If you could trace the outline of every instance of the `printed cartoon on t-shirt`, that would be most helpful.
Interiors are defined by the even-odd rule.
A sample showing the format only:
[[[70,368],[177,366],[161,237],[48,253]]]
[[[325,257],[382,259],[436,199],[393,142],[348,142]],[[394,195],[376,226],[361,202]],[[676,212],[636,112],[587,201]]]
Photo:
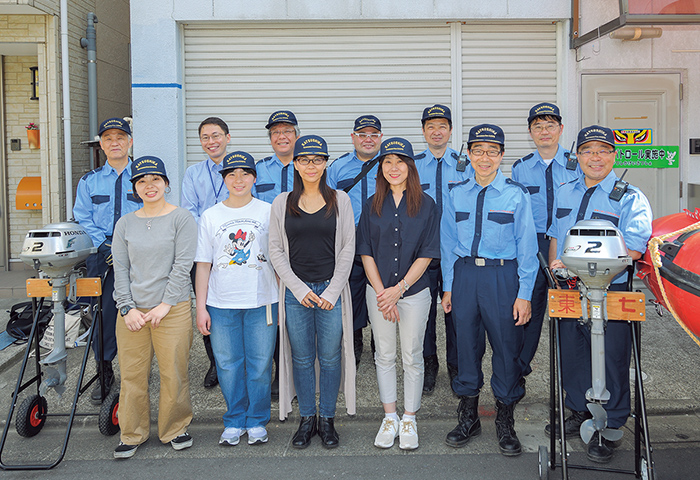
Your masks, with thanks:
[[[239,220],[226,223],[219,228],[216,236],[227,234],[229,241],[223,247],[223,253],[218,257],[217,268],[224,269],[230,266],[238,266],[247,265],[249,268],[262,269],[261,263],[268,262],[264,254],[260,251],[256,254],[252,251],[255,246],[258,251],[260,247],[255,243],[256,235],[254,230],[260,230],[261,225],[258,222],[247,219],[244,223]],[[242,223],[244,228],[234,228]]]

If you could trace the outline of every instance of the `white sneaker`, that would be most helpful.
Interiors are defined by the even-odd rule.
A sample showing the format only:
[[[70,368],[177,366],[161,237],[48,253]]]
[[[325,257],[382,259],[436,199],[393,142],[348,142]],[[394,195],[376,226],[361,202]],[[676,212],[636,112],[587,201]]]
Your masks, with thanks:
[[[380,448],[390,448],[392,447],[399,432],[397,419],[385,417],[375,438],[374,445]]]
[[[228,445],[235,446],[240,442],[240,438],[246,431],[245,429],[233,427],[230,427],[225,429],[220,438],[219,443],[221,445]]]
[[[265,427],[254,427],[247,430],[248,438],[248,444],[253,445],[267,443],[268,439],[267,431]]]
[[[402,419],[400,425],[399,433],[400,443],[399,448],[406,450],[410,450],[417,449],[419,445],[418,442],[417,425],[415,420],[409,419]]]

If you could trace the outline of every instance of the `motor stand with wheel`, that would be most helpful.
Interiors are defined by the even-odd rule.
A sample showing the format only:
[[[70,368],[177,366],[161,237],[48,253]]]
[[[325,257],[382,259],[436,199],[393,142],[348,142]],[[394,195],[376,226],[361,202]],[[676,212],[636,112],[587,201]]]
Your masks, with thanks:
[[[77,224],[67,222],[47,225],[44,229],[29,231],[20,258],[49,278],[27,279],[27,295],[32,298],[34,319],[28,342],[0,443],[0,470],[48,470],[59,464],[65,455],[75,416],[99,416],[100,432],[106,435],[114,435],[118,430],[118,394],[115,390],[110,396],[106,395],[104,382],[101,382],[103,402],[99,413],[76,413],[79,397],[98,379],[99,372],[83,386],[83,381],[93,339],[93,329],[97,328],[99,351],[103,352],[102,343],[102,307],[101,302],[102,278],[81,278],[82,272],[76,267],[96,250],[84,229]],[[53,388],[60,397],[65,391],[66,372],[65,319],[64,303],[67,299],[75,303],[78,297],[97,297],[97,307],[93,313],[93,321],[87,333],[87,340],[71,408],[69,413],[49,414],[45,394]],[[42,464],[8,464],[2,461],[2,457],[13,415],[20,393],[36,384],[36,394],[27,397],[17,409],[15,417],[15,429],[20,436],[31,437],[39,433],[45,424],[48,417],[69,417],[61,451],[57,459],[50,463]],[[50,297],[53,302],[54,324],[54,345],[52,351],[42,360],[39,344],[38,321],[44,297]],[[23,383],[31,352],[35,352],[35,376]]]
[[[559,466],[562,470],[562,479],[568,479],[568,468],[632,474],[637,478],[654,479],[654,465],[652,460],[641,368],[640,351],[641,330],[639,321],[645,319],[644,295],[640,293],[608,291],[608,286],[617,275],[628,269],[628,290],[631,290],[632,264],[620,232],[610,222],[599,220],[584,220],[576,224],[567,234],[561,259],[567,268],[557,274],[558,278],[576,277],[579,290],[560,290],[544,260],[540,258],[551,288],[548,293],[550,321],[550,425],[556,427],[551,429],[550,444],[551,460],[546,446],[539,446],[539,479],[545,479]],[[605,368],[605,330],[608,321],[627,321],[630,329],[633,356],[636,376],[635,387],[634,423],[635,463],[633,470],[571,464],[568,460],[565,425],[562,377],[561,342],[559,323],[562,318],[574,318],[589,328],[591,337],[591,387],[586,392],[587,406],[592,418],[584,421],[580,428],[580,438],[587,444],[595,437],[600,443],[605,439],[614,443],[622,438],[623,431],[607,427],[607,413],[604,406],[610,398],[610,392],[606,389]],[[560,463],[556,461],[556,430],[560,431]]]

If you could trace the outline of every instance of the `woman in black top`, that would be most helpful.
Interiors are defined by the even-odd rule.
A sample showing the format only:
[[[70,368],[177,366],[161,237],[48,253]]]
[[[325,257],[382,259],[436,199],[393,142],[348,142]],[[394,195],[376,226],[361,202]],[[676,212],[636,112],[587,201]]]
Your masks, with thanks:
[[[296,141],[294,153],[294,186],[292,192],[279,195],[272,204],[270,226],[270,260],[280,278],[284,304],[280,320],[281,344],[280,415],[285,418],[293,397],[289,373],[293,374],[293,383],[299,406],[301,422],[292,442],[294,448],[306,448],[317,431],[325,447],[337,447],[339,439],[334,424],[337,397],[340,388],[342,368],[350,363],[353,371],[346,373],[346,401],[348,396],[347,379],[352,380],[354,388],[354,358],[343,358],[343,333],[347,328],[352,334],[352,319],[348,280],[354,256],[354,218],[349,198],[346,193],[333,190],[326,183],[326,165],[328,158],[326,142],[319,136],[303,136]],[[316,420],[316,381],[315,364],[317,356],[320,366],[319,385],[320,397],[319,406],[320,420]],[[291,347],[292,373],[288,368],[288,346]],[[352,409],[354,414],[354,395]]]
[[[434,201],[422,191],[418,174],[414,163],[412,145],[402,138],[392,138],[382,142],[375,195],[369,198],[359,223],[357,253],[361,256],[369,283],[366,296],[371,326],[376,346],[375,360],[380,397],[385,411],[385,417],[375,439],[375,447],[390,448],[398,435],[401,449],[414,449],[419,447],[415,415],[420,406],[423,382],[423,342],[430,304],[429,278],[426,270],[432,259],[440,257],[439,234],[439,215]],[[396,360],[396,325],[400,333],[404,376],[404,414],[400,423],[397,415]]]

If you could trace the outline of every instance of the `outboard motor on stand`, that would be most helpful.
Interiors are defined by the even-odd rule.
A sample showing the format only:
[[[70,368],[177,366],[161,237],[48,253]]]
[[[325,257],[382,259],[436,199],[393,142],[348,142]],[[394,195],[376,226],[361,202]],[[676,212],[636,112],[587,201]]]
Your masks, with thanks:
[[[75,268],[97,250],[85,229],[76,223],[70,222],[48,224],[44,228],[29,231],[25,239],[20,257],[21,261],[42,273],[51,280],[55,337],[54,348],[41,362],[46,368],[46,377],[40,387],[42,397],[51,386],[60,396],[65,389],[67,355],[65,345],[65,314],[64,303],[69,297],[73,303],[76,299],[76,280],[81,274]],[[70,294],[66,294],[66,286],[69,286]]]
[[[564,241],[564,247],[561,259],[567,268],[565,271],[554,271],[555,275],[565,278],[575,276],[579,278],[583,316],[580,322],[591,329],[591,355],[592,387],[586,392],[587,406],[592,415],[592,419],[584,421],[580,429],[580,436],[587,445],[597,430],[604,439],[616,441],[622,438],[622,430],[607,429],[607,414],[603,406],[610,398],[610,393],[606,387],[605,364],[605,330],[607,322],[607,289],[614,278],[634,262],[629,255],[621,233],[612,223],[606,220],[582,220],[570,229]],[[588,313],[590,303],[590,318]]]

